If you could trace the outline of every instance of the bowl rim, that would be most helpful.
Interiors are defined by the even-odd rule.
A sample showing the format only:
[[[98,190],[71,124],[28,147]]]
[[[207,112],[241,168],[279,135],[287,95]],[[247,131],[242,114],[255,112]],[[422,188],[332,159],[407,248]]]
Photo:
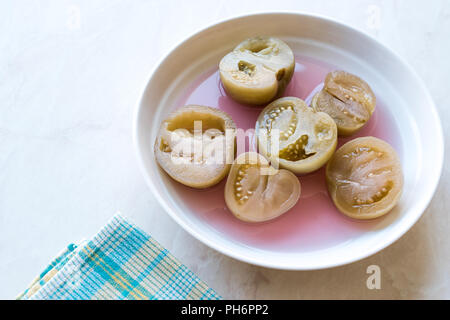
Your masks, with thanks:
[[[148,186],[159,203],[172,219],[191,235],[209,247],[227,256],[253,265],[282,270],[295,270],[300,271],[328,269],[349,264],[369,257],[381,251],[395,242],[411,229],[424,213],[432,199],[438,186],[442,172],[444,160],[444,138],[442,126],[436,106],[426,85],[409,63],[388,46],[369,34],[334,18],[325,15],[296,10],[282,10],[280,11],[258,11],[237,15],[222,19],[196,30],[180,42],[171,47],[168,51],[164,52],[152,69],[145,85],[140,94],[134,110],[132,130],[132,138],[134,147],[138,160],[138,165]],[[286,15],[311,18],[338,25],[358,34],[386,50],[390,54],[400,61],[410,74],[423,90],[426,98],[431,104],[428,110],[437,126],[435,129],[438,134],[435,138],[434,144],[438,145],[437,152],[439,156],[434,159],[436,168],[437,176],[431,188],[429,188],[425,199],[421,202],[421,206],[414,211],[418,212],[413,218],[406,222],[386,241],[363,252],[344,262],[338,261],[302,267],[297,265],[281,265],[268,259],[264,261],[256,260],[236,253],[221,244],[216,243],[184,222],[178,215],[159,195],[158,190],[152,181],[145,167],[141,149],[139,145],[139,120],[146,91],[154,75],[168,57],[180,47],[195,37],[213,27],[226,23],[255,16],[263,16],[266,15]]]

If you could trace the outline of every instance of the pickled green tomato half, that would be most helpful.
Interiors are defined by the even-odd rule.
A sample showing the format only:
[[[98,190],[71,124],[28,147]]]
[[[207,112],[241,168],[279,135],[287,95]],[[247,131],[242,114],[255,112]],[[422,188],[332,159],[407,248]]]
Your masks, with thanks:
[[[389,144],[382,140],[372,137],[363,137],[349,141],[337,150],[328,164],[326,170],[326,177],[329,193],[337,209],[347,216],[358,219],[372,219],[386,214],[398,203],[403,187],[403,176],[400,162],[396,152]]]
[[[296,174],[302,174],[311,172],[316,170],[323,166],[330,158],[335,150],[337,143],[337,128],[333,119],[326,113],[316,111],[306,105],[304,101],[295,97],[284,97],[274,101],[263,109],[257,120],[256,127],[256,133],[258,141],[258,151],[273,163],[282,168],[287,169]],[[273,144],[278,142],[278,148]]]
[[[171,178],[185,185],[195,188],[207,188],[220,182],[228,173],[234,158],[235,140],[235,134],[236,127],[230,116],[221,110],[205,106],[188,105],[170,114],[161,124],[154,146],[154,153],[158,164]],[[201,125],[201,132],[196,132],[195,121],[199,121]]]
[[[312,100],[311,105],[315,110],[325,112],[331,116],[335,121],[337,125],[339,135],[346,136],[353,134],[365,125],[375,110],[376,100],[375,96],[370,87],[365,81],[355,75],[342,71],[335,71],[328,74],[325,80],[323,89],[316,94]]]
[[[270,166],[267,160],[259,154],[254,152],[248,152],[240,155],[235,159],[228,176],[225,188],[225,201],[227,206],[236,218],[249,222],[261,222],[270,220],[280,216],[293,207],[297,202],[300,196],[301,188],[298,178],[291,172],[287,170],[276,170]]]
[[[222,58],[219,65],[220,77],[223,85],[228,95],[238,102],[253,105],[263,105],[268,103],[283,93],[293,74],[295,66],[295,62],[293,52],[286,43],[279,39],[271,37],[254,37],[241,42],[234,50]]]

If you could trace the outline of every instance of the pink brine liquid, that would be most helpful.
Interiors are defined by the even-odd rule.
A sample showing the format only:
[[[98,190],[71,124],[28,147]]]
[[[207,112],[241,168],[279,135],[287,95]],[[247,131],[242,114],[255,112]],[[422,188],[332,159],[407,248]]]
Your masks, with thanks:
[[[289,211],[280,217],[268,222],[254,224],[243,222],[234,217],[225,204],[224,193],[226,178],[216,186],[203,190],[197,190],[174,182],[176,192],[200,219],[225,237],[253,247],[265,250],[303,252],[328,248],[356,238],[361,234],[376,228],[381,222],[383,217],[370,221],[353,220],[340,213],[335,207],[327,192],[325,177],[325,167],[315,172],[299,177],[301,185],[301,196],[297,204]],[[228,113],[233,119],[238,127],[246,130],[254,127],[262,107],[250,107],[237,103],[227,96],[220,81],[218,70],[214,69],[196,79],[180,99],[175,108],[190,104],[204,105],[218,108]],[[309,103],[313,94],[319,90],[327,73],[338,68],[308,57],[296,56],[295,73],[283,96],[299,97]],[[399,137],[397,129],[386,106],[376,91],[377,101],[376,110],[367,124],[356,134],[347,138],[339,138],[338,147],[349,140],[363,136],[374,136],[389,142],[399,153],[397,137]]]

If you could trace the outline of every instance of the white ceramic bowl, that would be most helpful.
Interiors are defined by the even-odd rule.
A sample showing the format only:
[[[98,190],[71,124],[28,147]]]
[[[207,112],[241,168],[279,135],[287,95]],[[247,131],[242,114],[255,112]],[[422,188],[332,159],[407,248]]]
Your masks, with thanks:
[[[433,102],[424,84],[404,60],[376,40],[357,30],[328,18],[302,13],[264,13],[239,17],[215,24],[195,34],[174,48],[155,69],[138,104],[134,126],[134,140],[143,173],[148,184],[161,205],[180,226],[205,244],[227,255],[246,262],[272,268],[299,270],[321,269],[350,263],[376,253],[395,241],[411,228],[423,213],[431,199],[439,181],[443,162],[443,136],[440,121]],[[302,252],[265,250],[241,243],[232,237],[216,231],[191,211],[173,190],[173,182],[157,165],[153,152],[153,146],[159,125],[181,94],[194,78],[215,66],[226,53],[242,40],[254,35],[269,35],[278,37],[286,41],[294,51],[334,64],[345,70],[351,70],[370,83],[375,92],[382,92],[384,101],[389,101],[390,112],[400,133],[400,152],[405,178],[404,191],[399,204],[376,228],[335,246]]]

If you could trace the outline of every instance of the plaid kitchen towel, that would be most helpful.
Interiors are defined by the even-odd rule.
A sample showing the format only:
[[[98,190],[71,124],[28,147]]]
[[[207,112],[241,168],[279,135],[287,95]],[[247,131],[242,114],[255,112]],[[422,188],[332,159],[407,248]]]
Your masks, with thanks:
[[[117,214],[92,240],[70,245],[65,249],[17,299],[199,299],[203,300],[220,299],[219,295],[196,276],[150,236]]]

